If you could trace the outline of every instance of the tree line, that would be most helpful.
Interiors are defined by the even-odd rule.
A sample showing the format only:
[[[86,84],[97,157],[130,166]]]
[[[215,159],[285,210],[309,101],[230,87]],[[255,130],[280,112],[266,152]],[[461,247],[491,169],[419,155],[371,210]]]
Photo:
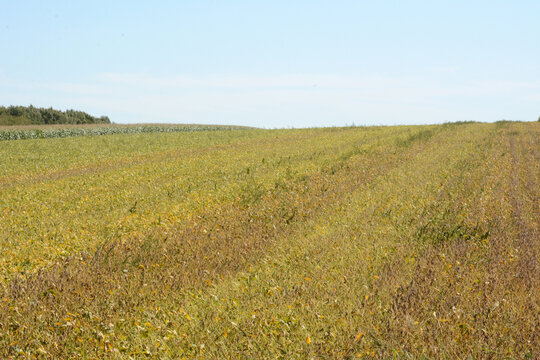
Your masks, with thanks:
[[[30,125],[53,124],[111,124],[110,120],[107,116],[95,117],[81,111],[71,110],[62,111],[49,108],[39,108],[31,105],[29,106],[10,106],[8,107],[0,106],[0,125]]]

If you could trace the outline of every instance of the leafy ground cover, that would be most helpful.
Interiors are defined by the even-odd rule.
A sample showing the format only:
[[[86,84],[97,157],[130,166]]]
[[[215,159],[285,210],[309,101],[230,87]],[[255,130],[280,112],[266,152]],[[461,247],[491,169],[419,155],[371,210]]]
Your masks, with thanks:
[[[79,136],[94,136],[120,134],[147,133],[166,132],[185,132],[206,131],[229,130],[236,130],[240,127],[220,126],[190,125],[143,125],[139,126],[105,125],[87,125],[79,126],[75,125],[69,126],[64,125],[60,126],[56,125],[32,126],[0,127],[0,141],[13,140],[38,139],[53,138],[61,138]]]
[[[0,248],[0,355],[5,358],[337,358],[453,359],[458,358],[535,358],[539,356],[540,310],[539,220],[540,128],[536,123],[465,124],[430,126],[315,129],[136,134],[1,142],[0,149]]]

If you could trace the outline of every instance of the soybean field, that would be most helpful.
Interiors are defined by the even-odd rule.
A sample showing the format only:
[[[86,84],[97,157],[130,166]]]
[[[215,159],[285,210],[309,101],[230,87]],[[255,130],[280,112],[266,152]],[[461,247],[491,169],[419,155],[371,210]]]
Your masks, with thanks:
[[[97,129],[0,130],[0,211],[0,358],[15,359],[504,359],[540,358],[540,123],[502,122],[406,126],[268,130],[244,128],[200,128],[172,130],[115,130],[99,133]]]

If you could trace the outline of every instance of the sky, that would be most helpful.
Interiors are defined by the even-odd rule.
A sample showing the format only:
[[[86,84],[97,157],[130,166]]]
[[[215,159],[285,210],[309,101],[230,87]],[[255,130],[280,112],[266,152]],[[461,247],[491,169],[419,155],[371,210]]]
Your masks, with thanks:
[[[96,116],[107,115],[115,123],[174,123],[231,124],[270,128],[364,125],[424,124],[470,120],[491,122],[503,119],[533,121],[540,117],[540,0],[372,1],[290,1],[186,1],[60,1],[0,0],[0,105],[25,105],[82,110]]]

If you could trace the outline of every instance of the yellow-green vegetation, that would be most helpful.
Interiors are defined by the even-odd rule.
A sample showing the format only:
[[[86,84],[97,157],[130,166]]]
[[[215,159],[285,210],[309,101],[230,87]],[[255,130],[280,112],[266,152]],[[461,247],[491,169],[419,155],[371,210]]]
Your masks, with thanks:
[[[149,133],[0,142],[0,358],[163,359],[389,358],[402,359],[519,359],[540,357],[540,206],[540,123],[505,123],[489,124],[447,124],[438,126],[343,128],[292,130],[241,130],[182,133]]]

